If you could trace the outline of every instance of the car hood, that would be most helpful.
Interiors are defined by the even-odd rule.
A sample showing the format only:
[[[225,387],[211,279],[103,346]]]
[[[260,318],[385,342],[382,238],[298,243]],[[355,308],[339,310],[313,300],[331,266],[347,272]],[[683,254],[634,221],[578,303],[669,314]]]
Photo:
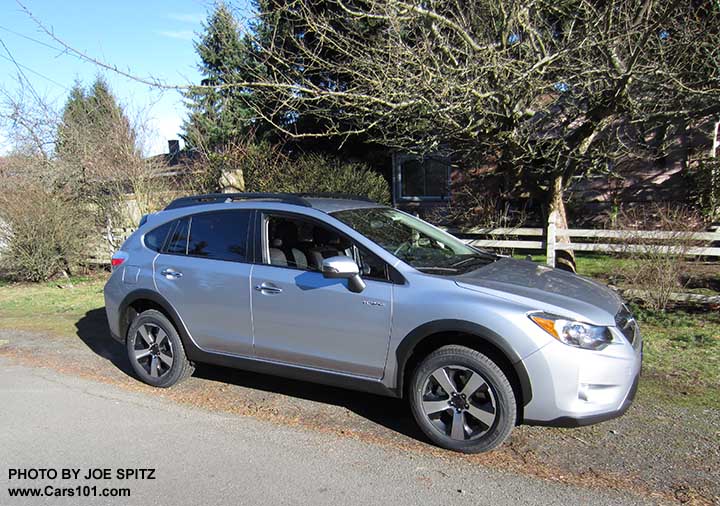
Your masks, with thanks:
[[[572,317],[600,325],[614,325],[614,317],[623,304],[621,297],[611,289],[587,278],[568,272],[527,261],[503,258],[476,270],[454,277],[459,287],[491,294],[518,302],[530,307],[560,315]]]

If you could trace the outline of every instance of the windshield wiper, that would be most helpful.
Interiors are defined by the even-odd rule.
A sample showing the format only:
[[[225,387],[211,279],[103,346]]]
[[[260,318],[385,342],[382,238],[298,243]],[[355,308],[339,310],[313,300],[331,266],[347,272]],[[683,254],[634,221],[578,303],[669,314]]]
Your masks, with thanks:
[[[414,268],[421,271],[426,270],[432,270],[447,271],[456,272],[459,270],[458,269],[451,267],[426,266],[419,266]]]
[[[497,258],[497,255],[493,255],[478,253],[470,256],[451,265],[454,267],[456,267],[471,261],[476,260],[482,260],[488,263],[494,262]]]

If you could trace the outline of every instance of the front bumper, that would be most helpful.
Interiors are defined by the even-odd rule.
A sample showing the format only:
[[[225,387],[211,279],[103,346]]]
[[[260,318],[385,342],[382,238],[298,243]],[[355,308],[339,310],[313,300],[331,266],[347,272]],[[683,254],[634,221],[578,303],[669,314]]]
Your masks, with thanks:
[[[533,397],[524,410],[524,423],[532,425],[571,427],[590,425],[621,416],[629,408],[637,391],[642,362],[642,339],[638,332],[632,344],[618,329],[612,328],[614,342],[602,351],[593,351],[570,347],[559,342],[552,342],[523,360],[532,382]]]

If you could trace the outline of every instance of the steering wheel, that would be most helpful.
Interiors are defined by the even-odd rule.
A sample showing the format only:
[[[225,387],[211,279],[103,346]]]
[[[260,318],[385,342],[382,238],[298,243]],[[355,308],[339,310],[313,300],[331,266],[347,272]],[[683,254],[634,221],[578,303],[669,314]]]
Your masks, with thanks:
[[[402,251],[406,249],[409,249],[412,245],[410,241],[405,241],[399,245],[393,252],[393,255],[396,256]]]

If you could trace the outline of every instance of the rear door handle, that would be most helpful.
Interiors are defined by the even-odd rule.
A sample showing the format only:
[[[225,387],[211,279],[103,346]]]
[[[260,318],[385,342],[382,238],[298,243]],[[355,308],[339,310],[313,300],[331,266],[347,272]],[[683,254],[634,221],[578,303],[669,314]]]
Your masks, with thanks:
[[[264,282],[255,286],[255,290],[259,291],[265,294],[278,294],[282,292],[282,289],[276,286],[271,283]]]
[[[182,272],[180,272],[170,268],[166,268],[161,271],[161,275],[162,275],[168,279],[177,279],[183,276]]]

